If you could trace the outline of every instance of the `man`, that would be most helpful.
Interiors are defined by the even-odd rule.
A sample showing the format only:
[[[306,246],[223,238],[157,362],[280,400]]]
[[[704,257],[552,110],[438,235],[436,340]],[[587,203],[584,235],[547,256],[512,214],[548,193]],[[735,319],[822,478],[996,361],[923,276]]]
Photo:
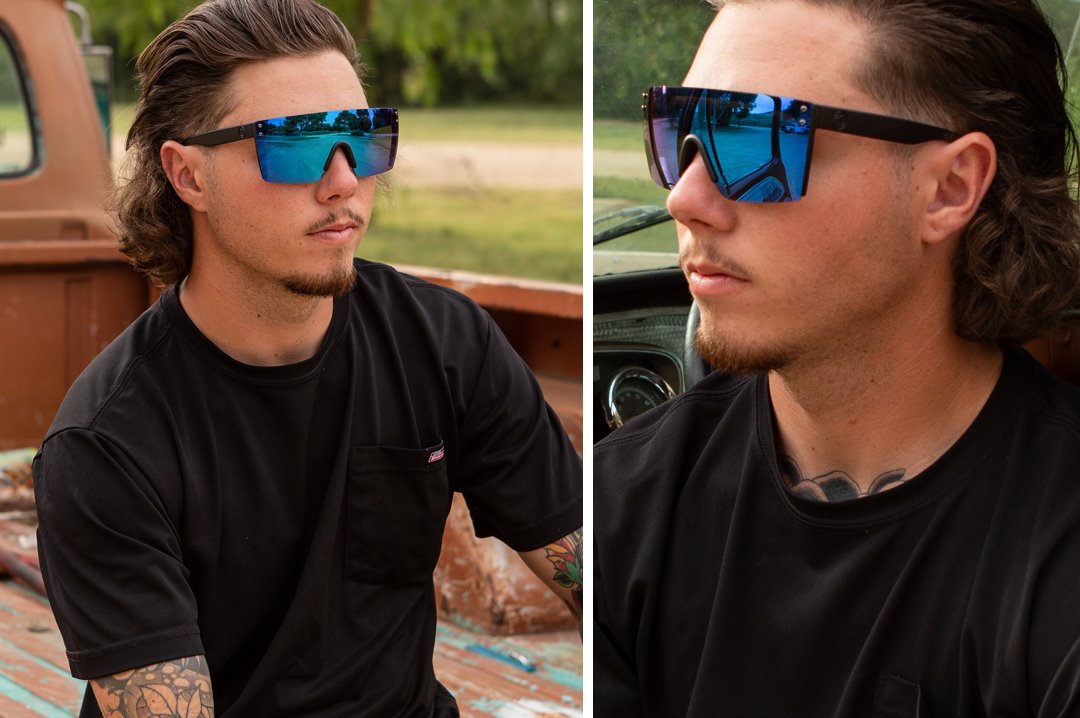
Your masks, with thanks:
[[[1038,8],[1028,0],[731,0],[719,8],[681,88],[652,88],[646,98],[650,160],[677,224],[681,264],[701,313],[697,349],[719,371],[596,447],[596,715],[600,716],[1080,716],[1080,396],[1014,346],[1046,331],[1075,299],[1079,277],[1074,140],[1058,78],[1062,53]]]
[[[132,173],[114,199],[122,247],[134,264],[170,289],[75,382],[35,460],[42,567],[74,675],[90,680],[82,716],[457,716],[454,700],[431,672],[436,618],[432,577],[452,491],[465,494],[479,535],[495,535],[510,545],[580,615],[580,585],[555,572],[550,553],[580,552],[580,462],[530,374],[485,313],[457,294],[353,257],[370,219],[377,174],[392,167],[397,138],[397,111],[370,107],[360,80],[354,42],[336,16],[312,0],[210,0],[164,31],[139,59],[141,96],[128,141]]]

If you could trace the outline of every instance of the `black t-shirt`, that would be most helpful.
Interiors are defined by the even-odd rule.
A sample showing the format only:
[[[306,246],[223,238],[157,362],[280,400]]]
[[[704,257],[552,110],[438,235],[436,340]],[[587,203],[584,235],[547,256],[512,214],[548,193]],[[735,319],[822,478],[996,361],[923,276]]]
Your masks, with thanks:
[[[767,379],[709,377],[689,392],[634,421],[595,448],[595,716],[690,716],[951,718],[985,716],[1080,716],[1080,392],[1056,379],[1023,352],[1008,353],[1000,381],[972,426],[935,464],[898,488],[847,503],[818,503],[794,497],[785,489],[777,464]]]
[[[69,391],[34,464],[42,568],[74,676],[90,679],[192,654],[206,654],[218,716],[426,716],[450,714],[454,703],[438,690],[431,663],[436,621],[432,576],[453,491],[465,495],[479,536],[496,536],[518,551],[532,550],[574,531],[582,524],[581,462],[530,373],[485,312],[461,295],[372,263],[357,261],[357,289],[335,303],[330,329],[316,356],[298,364],[275,367],[246,366],[225,355],[195,328],[170,289],[95,360]],[[99,715],[88,698],[82,715]]]

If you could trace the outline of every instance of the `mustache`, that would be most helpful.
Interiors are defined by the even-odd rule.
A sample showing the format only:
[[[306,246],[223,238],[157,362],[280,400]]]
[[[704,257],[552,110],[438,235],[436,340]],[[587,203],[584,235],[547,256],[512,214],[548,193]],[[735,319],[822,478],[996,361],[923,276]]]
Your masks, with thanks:
[[[305,232],[309,234],[318,232],[328,227],[348,222],[355,225],[361,229],[365,227],[367,223],[364,218],[350,208],[336,211],[331,211],[318,221],[309,226]]]
[[[688,244],[679,250],[679,266],[686,272],[690,264],[700,265],[704,264],[719,269],[726,274],[736,277],[749,278],[751,273],[748,269],[724,256],[715,250],[712,245],[692,246]]]

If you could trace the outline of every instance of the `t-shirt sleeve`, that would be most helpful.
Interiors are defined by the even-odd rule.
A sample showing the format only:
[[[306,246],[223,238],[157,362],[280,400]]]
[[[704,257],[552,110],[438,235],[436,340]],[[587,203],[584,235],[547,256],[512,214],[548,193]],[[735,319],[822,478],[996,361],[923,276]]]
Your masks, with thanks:
[[[72,674],[79,678],[96,678],[149,664],[203,653],[198,627],[196,605],[181,558],[180,538],[168,506],[147,476],[117,445],[90,430],[68,429],[47,438],[34,462],[33,469],[39,523],[38,540],[41,566],[51,604],[65,643]]]
[[[569,534],[582,526],[582,463],[554,411],[546,403],[535,377],[486,313],[481,328],[482,359],[475,367],[475,389],[468,398],[460,428],[461,454],[455,488],[465,496],[478,537],[495,536],[517,551],[533,550]]]

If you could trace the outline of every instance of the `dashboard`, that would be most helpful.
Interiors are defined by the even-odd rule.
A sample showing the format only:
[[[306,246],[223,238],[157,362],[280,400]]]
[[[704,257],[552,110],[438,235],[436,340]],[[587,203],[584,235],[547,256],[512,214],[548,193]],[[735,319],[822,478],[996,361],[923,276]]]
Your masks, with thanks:
[[[594,439],[599,440],[616,428],[680,393],[685,388],[684,346],[690,298],[681,270],[664,270],[594,278],[593,366],[593,397]]]

